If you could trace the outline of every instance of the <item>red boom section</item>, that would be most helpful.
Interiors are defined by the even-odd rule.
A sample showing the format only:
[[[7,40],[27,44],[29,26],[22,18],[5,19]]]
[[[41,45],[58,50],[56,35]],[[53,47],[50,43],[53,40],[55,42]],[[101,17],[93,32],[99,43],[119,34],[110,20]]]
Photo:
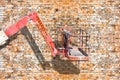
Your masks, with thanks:
[[[58,52],[58,51],[55,46],[53,41],[52,40],[52,39],[48,33],[47,32],[46,28],[43,24],[38,15],[36,12],[31,12],[31,13],[26,16],[25,16],[17,21],[16,23],[8,27],[5,31],[5,32],[7,36],[11,36],[18,32],[18,31],[26,25],[29,19],[31,19],[36,23],[38,28],[40,32],[44,38],[44,39],[49,46],[50,47],[50,51],[52,52],[53,57],[55,57]]]
[[[27,24],[29,18],[30,17],[26,16],[20,19],[14,24],[8,27],[5,31],[5,32],[7,36],[11,36],[15,34],[16,33]]]
[[[49,46],[53,56],[53,57],[57,56],[55,55],[58,54],[58,51],[55,46],[54,42],[53,42],[51,37],[50,36],[47,32],[46,27],[44,25],[36,12],[34,12],[29,15],[29,16],[32,20],[33,18],[34,23],[35,21],[37,25],[39,30],[44,38],[44,39]],[[32,16],[33,15],[35,16]]]

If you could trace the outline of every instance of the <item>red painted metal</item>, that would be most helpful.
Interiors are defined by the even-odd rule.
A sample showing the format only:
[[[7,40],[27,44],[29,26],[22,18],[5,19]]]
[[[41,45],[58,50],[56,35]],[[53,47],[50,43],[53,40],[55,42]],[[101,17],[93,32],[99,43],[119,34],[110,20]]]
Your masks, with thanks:
[[[36,24],[40,32],[44,38],[46,42],[49,46],[51,50],[50,50],[54,58],[58,52],[58,51],[55,46],[53,41],[52,40],[50,36],[47,32],[46,28],[43,24],[36,12],[32,12],[30,13],[17,21],[16,23],[8,27],[4,32],[5,32],[7,36],[11,36],[18,32],[21,28],[25,27],[26,23],[27,25],[28,20],[32,19]]]
[[[61,49],[60,48],[56,49],[54,42],[53,42],[51,37],[50,36],[47,32],[47,30],[45,26],[44,25],[36,12],[32,12],[30,13],[17,21],[16,23],[10,26],[4,31],[7,36],[11,36],[18,32],[21,28],[25,27],[26,23],[27,25],[28,20],[31,20],[36,23],[37,26],[39,31],[44,38],[45,42],[49,45],[50,49],[51,52],[53,57],[54,57],[58,54],[62,53],[62,55],[63,55],[69,59],[72,60],[88,60],[88,56],[82,57],[78,56],[74,56],[68,55],[68,51],[67,47],[68,48],[69,39],[68,37],[67,45],[66,49],[65,47]],[[77,36],[80,37],[84,35],[79,35],[81,36]],[[64,29],[63,27],[62,31]],[[81,47],[83,47],[82,45]]]
[[[11,36],[15,34],[16,33],[27,24],[29,18],[30,17],[26,16],[20,19],[14,24],[10,26],[8,26],[8,28],[3,32],[5,32],[7,36]]]
[[[62,28],[61,28],[64,38],[65,38],[67,39],[62,41],[67,45],[63,47],[66,48],[62,51],[64,51],[63,55],[64,53],[64,56],[71,60],[89,60],[88,53],[87,55],[86,51],[83,50],[86,49],[88,50],[90,48],[88,46],[84,46],[83,43],[83,37],[89,37],[89,35],[83,35],[83,31],[80,30],[81,33],[79,35],[77,34],[73,34],[71,29],[69,28],[71,27],[66,25]],[[81,39],[79,43],[76,43],[80,45],[75,47],[71,45],[70,46],[70,42],[72,39],[73,38]],[[79,53],[75,52],[73,52],[73,54],[70,53],[72,49],[73,50],[80,52]],[[69,35],[67,38],[66,35]],[[79,49],[80,47],[81,51]],[[64,42],[65,41],[67,42]]]

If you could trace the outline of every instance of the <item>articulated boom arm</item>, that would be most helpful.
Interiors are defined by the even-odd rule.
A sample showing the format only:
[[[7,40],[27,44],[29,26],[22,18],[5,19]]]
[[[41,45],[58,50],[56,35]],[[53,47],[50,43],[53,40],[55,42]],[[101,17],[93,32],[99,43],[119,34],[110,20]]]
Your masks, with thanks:
[[[88,60],[88,56],[81,48],[73,47],[75,46],[71,47],[69,46],[70,42],[69,40],[71,33],[65,29],[62,29],[63,35],[64,48],[60,48],[56,49],[54,42],[53,42],[51,37],[50,36],[47,32],[46,27],[44,25],[36,12],[32,12],[27,15],[21,18],[14,24],[10,26],[4,31],[0,31],[0,45],[3,45],[9,37],[13,35],[19,31],[20,31],[21,28],[25,27],[26,23],[27,25],[28,20],[31,20],[36,23],[37,27],[44,39],[47,44],[48,46],[49,44],[50,50],[51,52],[53,57],[54,57],[58,54],[62,52],[64,56],[71,60]],[[82,55],[84,56],[81,56]]]
[[[50,36],[47,32],[46,28],[43,24],[38,15],[36,12],[32,12],[30,13],[17,21],[16,23],[8,27],[4,32],[7,36],[11,36],[18,32],[21,28],[25,27],[26,23],[27,25],[28,20],[33,20],[33,22],[35,22],[40,32],[44,38],[44,39],[49,46],[51,50],[53,56],[54,58],[57,53],[58,53],[57,49],[56,49],[54,44]]]

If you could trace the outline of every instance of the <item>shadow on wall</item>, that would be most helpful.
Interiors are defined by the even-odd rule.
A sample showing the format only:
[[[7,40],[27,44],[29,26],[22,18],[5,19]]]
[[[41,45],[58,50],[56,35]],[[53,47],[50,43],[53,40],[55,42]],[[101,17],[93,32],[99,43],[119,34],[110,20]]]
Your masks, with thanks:
[[[60,56],[57,56],[54,60],[53,58],[52,64],[52,68],[61,74],[79,74],[80,73],[80,69],[75,66],[70,60],[64,60],[60,59]]]
[[[32,36],[32,35],[29,31],[27,27],[25,27],[21,29],[21,33],[24,35],[28,42],[31,48],[35,54],[35,55],[37,58],[43,69],[45,69],[45,65],[47,64],[44,57],[43,56],[40,50],[39,49],[39,48]]]
[[[0,46],[0,50],[4,48],[6,48],[7,45],[11,45],[9,44],[12,40],[17,39],[17,37],[18,33],[17,33],[13,36],[9,37],[9,38],[6,42],[5,44],[1,45]]]
[[[58,56],[51,61],[52,62],[52,66],[50,66],[50,63],[46,61],[45,60],[45,59],[42,54],[41,51],[40,51],[38,46],[33,38],[31,33],[29,31],[27,27],[25,27],[21,29],[21,33],[24,35],[28,42],[31,48],[35,54],[35,55],[37,58],[39,62],[44,70],[51,68],[53,68],[53,69],[61,74],[79,74],[80,72],[80,70],[74,65],[72,65],[74,64],[70,62],[72,61],[66,60],[59,59],[61,58]],[[12,40],[17,39],[17,35],[19,34],[15,34],[15,35],[10,37],[10,38],[6,44],[2,46],[0,46],[0,49],[4,48],[8,45],[11,45],[9,44]]]
[[[71,61],[67,60],[61,60],[59,56],[58,56],[50,62],[52,62],[52,68],[57,71],[61,74],[79,74],[80,72],[80,71],[76,66],[71,63]],[[42,54],[40,50],[39,49],[39,48],[35,42],[35,40],[33,39],[31,34],[27,28],[28,27],[26,27],[22,29],[21,32],[23,34],[27,40],[32,49],[36,56],[40,64],[42,65],[43,69],[49,69],[50,67],[50,66],[49,62],[45,61],[45,59]]]

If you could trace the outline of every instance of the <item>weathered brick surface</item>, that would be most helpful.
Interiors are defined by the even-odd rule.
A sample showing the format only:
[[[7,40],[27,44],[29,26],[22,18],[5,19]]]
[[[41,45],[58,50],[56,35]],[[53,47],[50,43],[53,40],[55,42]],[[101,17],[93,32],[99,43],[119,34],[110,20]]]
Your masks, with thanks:
[[[81,28],[87,32],[90,36],[89,42],[88,42],[90,49],[89,54],[90,60],[88,61],[71,61],[58,59],[56,60],[52,60],[51,54],[48,47],[45,42],[41,35],[39,34],[38,30],[32,21],[27,24],[27,28],[23,29],[10,39],[7,45],[0,47],[0,80],[60,80],[114,80],[120,80],[120,0],[1,0],[0,3],[0,29],[4,29],[11,24],[15,23],[19,18],[32,11],[37,11],[39,15],[39,16],[47,28],[49,33],[53,39],[53,40],[57,39],[57,36],[59,32],[59,27],[61,27],[66,24],[73,27],[72,28],[73,30],[79,28]],[[41,66],[42,63],[47,63],[42,65]]]

